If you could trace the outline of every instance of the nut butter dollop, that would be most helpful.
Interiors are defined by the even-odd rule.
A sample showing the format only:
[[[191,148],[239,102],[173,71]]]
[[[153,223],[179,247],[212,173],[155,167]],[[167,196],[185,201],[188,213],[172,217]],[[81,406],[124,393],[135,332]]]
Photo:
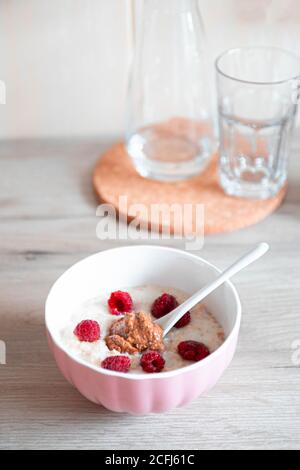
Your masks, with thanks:
[[[105,339],[107,347],[111,350],[116,350],[122,353],[134,354],[149,349],[149,350],[162,351],[164,350],[163,337],[163,331],[161,327],[153,322],[150,315],[144,312],[139,312],[137,313],[128,313],[123,317],[113,322],[108,335]]]

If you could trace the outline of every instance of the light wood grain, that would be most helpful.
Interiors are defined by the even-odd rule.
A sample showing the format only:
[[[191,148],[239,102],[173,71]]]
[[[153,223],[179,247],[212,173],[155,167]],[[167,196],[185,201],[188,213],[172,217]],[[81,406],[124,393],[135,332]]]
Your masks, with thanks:
[[[246,246],[266,239],[271,245],[271,252],[262,260],[237,277],[236,281],[243,303],[243,321],[238,351],[231,366],[215,389],[208,396],[200,398],[189,406],[161,416],[134,417],[112,413],[85,400],[61,376],[47,347],[43,323],[44,302],[51,285],[60,274],[74,262],[93,252],[121,244],[116,240],[101,242],[96,237],[97,218],[95,214],[97,203],[91,184],[92,169],[99,155],[110,142],[82,141],[8,141],[0,144],[0,340],[5,340],[7,347],[7,365],[0,367],[0,449],[66,449],[70,448],[103,449],[225,449],[240,448],[247,449],[300,448],[300,367],[293,365],[291,343],[300,337],[300,189],[300,170],[299,147],[295,145],[291,166],[290,188],[286,201],[277,213],[258,225],[235,233],[206,238],[204,247],[199,254],[222,267],[244,252]],[[159,243],[184,248],[184,241],[164,241]]]

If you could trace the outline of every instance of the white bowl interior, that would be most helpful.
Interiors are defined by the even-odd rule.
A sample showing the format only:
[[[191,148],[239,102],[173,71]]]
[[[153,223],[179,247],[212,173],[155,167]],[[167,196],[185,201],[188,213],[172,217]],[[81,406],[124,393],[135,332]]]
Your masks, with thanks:
[[[191,294],[215,278],[219,272],[216,268],[197,256],[181,251],[170,248],[150,246],[133,246],[104,251],[89,257],[76,264],[63,274],[54,285],[47,300],[46,309],[46,320],[47,326],[54,340],[61,346],[60,334],[63,328],[67,323],[74,310],[82,301],[96,297],[101,292],[109,292],[127,287],[132,287],[150,284],[181,289]],[[231,283],[226,283],[208,297],[204,302],[209,310],[221,324],[224,328],[226,337],[230,334],[236,324],[239,308],[239,301],[236,292]]]

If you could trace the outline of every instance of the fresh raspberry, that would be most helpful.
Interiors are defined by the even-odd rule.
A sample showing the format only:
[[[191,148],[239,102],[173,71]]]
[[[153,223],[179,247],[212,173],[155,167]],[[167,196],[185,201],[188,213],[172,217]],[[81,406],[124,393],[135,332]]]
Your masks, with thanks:
[[[129,293],[120,291],[117,291],[112,293],[108,301],[108,307],[110,311],[111,314],[116,315],[120,315],[125,313],[129,313],[132,311],[133,307],[133,302],[131,297]]]
[[[154,301],[151,310],[152,315],[156,318],[160,318],[164,316],[169,313],[176,308],[179,304],[177,300],[172,294],[164,293]],[[190,322],[191,319],[189,311],[175,324],[175,328],[181,328],[185,326]]]
[[[100,339],[100,327],[97,321],[89,320],[84,320],[77,325],[74,331],[74,333],[80,341],[85,342],[89,342],[91,343],[96,341]]]
[[[185,326],[190,323],[191,319],[191,315],[190,312],[187,312],[174,326],[177,328],[181,328]]]
[[[189,340],[191,341],[184,341],[180,343],[179,343],[177,348],[179,353],[183,359],[191,361],[195,361],[195,362],[203,360],[205,358],[210,355],[210,352],[208,348],[202,343],[195,341]]]
[[[125,356],[111,356],[106,358],[106,359],[102,361],[101,366],[102,368],[114,371],[123,372],[125,373],[128,372],[131,366],[131,361],[129,357]]]
[[[164,358],[163,358],[159,352],[155,351],[149,351],[145,353],[144,353],[141,358],[140,363],[144,371],[148,373],[152,373],[159,372],[164,368],[165,362]]]
[[[156,318],[160,318],[171,312],[173,310],[179,305],[177,300],[174,296],[167,293],[163,293],[162,295],[155,300],[152,306],[151,311],[152,315]]]

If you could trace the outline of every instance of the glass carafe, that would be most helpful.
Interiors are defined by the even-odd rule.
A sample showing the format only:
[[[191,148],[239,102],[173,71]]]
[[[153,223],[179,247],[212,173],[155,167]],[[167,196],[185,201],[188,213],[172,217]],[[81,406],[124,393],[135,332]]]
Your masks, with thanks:
[[[187,178],[199,173],[205,166],[215,147],[214,135],[211,112],[211,91],[208,84],[203,27],[197,0],[144,0],[136,38],[136,46],[129,87],[127,109],[127,150],[138,172],[143,176],[155,179],[169,181]]]

